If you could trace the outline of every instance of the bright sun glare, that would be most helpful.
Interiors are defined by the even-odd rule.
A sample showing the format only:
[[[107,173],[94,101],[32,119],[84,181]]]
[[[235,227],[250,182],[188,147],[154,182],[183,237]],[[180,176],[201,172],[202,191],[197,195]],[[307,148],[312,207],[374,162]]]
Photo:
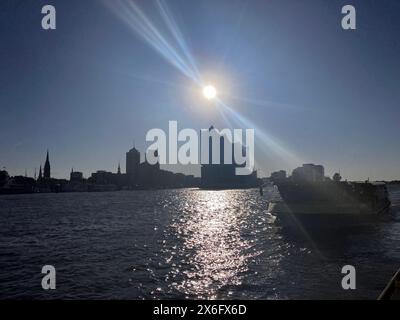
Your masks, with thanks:
[[[203,94],[206,99],[210,100],[215,98],[217,94],[217,92],[214,86],[210,85],[208,85],[203,88]]]

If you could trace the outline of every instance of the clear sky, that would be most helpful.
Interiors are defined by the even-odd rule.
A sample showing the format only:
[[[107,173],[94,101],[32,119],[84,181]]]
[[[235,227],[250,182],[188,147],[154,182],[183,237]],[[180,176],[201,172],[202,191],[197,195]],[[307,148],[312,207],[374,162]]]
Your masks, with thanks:
[[[26,168],[30,176],[45,160],[46,149],[49,149],[53,177],[66,178],[72,167],[88,176],[94,171],[103,169],[115,172],[119,161],[124,172],[126,151],[135,143],[137,148],[144,152],[146,132],[152,128],[167,128],[169,120],[177,120],[180,129],[187,127],[198,130],[213,125],[221,128],[234,123],[256,128],[256,161],[261,177],[279,169],[291,170],[305,162],[323,163],[329,175],[339,170],[345,179],[400,179],[400,145],[399,138],[400,108],[400,1],[310,1],[166,0],[163,5],[172,18],[174,28],[168,28],[159,6],[151,0],[135,1],[135,9],[140,8],[142,15],[115,5],[116,1],[43,1],[0,1],[0,167],[5,167],[11,175],[23,174]],[[204,82],[212,82],[220,92],[220,98],[234,111],[224,117],[215,105],[201,97],[201,89],[187,72],[195,65]],[[351,2],[357,9],[357,31],[346,31],[341,28],[341,7]],[[57,30],[44,32],[41,27],[41,7],[46,4],[53,4],[57,11]],[[191,172],[193,168],[180,168],[185,172]],[[172,30],[179,31],[178,37],[174,37]]]

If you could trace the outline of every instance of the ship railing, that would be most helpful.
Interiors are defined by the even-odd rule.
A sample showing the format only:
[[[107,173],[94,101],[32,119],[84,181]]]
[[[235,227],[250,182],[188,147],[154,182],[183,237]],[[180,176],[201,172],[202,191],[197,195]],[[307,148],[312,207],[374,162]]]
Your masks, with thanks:
[[[378,298],[378,300],[399,300],[400,298],[400,268],[396,273],[391,279],[381,294]]]

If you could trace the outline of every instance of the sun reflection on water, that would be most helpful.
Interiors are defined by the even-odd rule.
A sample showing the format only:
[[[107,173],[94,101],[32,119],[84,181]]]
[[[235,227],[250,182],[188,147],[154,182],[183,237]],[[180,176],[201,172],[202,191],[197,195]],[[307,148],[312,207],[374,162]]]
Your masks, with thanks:
[[[171,286],[188,296],[194,296],[200,298],[217,298],[217,291],[226,286],[239,286],[242,281],[242,274],[247,271],[247,260],[258,253],[247,250],[252,247],[252,243],[241,236],[242,229],[246,223],[246,216],[250,213],[245,210],[232,210],[232,204],[237,202],[237,193],[233,191],[201,191],[189,195],[185,205],[183,214],[172,224],[172,228],[183,241],[183,247],[179,249],[183,256],[180,263],[187,266],[181,271],[178,264],[172,267],[171,278],[183,271],[184,277],[180,282],[172,282]]]

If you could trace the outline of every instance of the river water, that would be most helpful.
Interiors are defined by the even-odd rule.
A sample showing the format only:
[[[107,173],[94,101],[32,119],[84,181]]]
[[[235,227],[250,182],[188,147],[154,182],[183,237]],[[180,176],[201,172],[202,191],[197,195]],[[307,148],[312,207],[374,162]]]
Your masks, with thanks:
[[[17,195],[0,196],[0,298],[37,299],[175,299],[194,298],[217,299],[376,299],[392,275],[400,266],[400,188],[391,188],[393,208],[391,213],[368,226],[340,232],[326,232],[317,236],[307,233],[293,234],[281,228],[267,212],[267,205],[274,192],[266,191],[262,197],[257,190],[241,190],[209,191],[190,189],[151,191],[125,191],[105,193],[72,193]],[[343,290],[341,286],[341,268],[348,263],[356,268],[356,290]],[[56,269],[56,290],[44,291],[41,286],[42,265],[53,265]]]

